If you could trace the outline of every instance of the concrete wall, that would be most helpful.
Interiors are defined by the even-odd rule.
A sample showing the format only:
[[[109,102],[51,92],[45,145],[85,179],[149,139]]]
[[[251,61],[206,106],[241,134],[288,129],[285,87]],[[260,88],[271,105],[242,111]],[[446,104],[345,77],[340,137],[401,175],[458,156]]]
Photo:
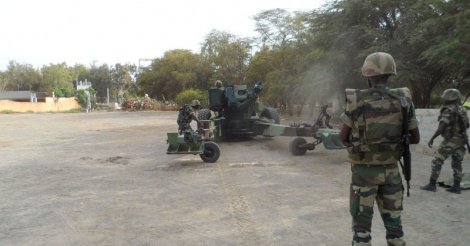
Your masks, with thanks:
[[[56,100],[51,97],[46,97],[45,102],[39,102],[35,103],[27,102],[18,102],[7,100],[0,100],[0,112],[4,111],[19,112],[66,112],[75,109],[81,109],[81,107],[75,99],[74,97],[70,98],[56,98]]]

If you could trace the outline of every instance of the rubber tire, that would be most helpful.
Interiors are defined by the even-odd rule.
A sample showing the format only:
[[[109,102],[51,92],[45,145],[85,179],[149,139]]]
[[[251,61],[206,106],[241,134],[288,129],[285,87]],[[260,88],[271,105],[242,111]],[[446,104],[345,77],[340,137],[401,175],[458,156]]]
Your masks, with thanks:
[[[298,137],[294,139],[289,143],[289,149],[292,154],[296,156],[305,155],[305,154],[307,150],[306,148],[302,148],[298,146],[307,144],[307,142],[304,138]]]
[[[211,111],[208,109],[202,109],[198,110],[197,116],[198,120],[209,120],[211,117]]]
[[[260,117],[264,117],[273,120],[275,124],[279,124],[280,122],[279,116],[276,109],[269,107],[267,107],[261,112]]]
[[[205,162],[213,163],[217,161],[220,155],[220,149],[218,145],[214,142],[210,141],[204,143],[204,153],[200,154],[201,159]]]

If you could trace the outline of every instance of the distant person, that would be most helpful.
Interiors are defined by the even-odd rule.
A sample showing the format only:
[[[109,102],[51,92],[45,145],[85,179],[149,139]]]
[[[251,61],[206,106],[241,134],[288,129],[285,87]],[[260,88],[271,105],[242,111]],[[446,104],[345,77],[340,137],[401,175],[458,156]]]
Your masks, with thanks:
[[[214,84],[215,87],[219,89],[223,89],[223,85],[222,81],[218,80],[216,80]]]
[[[201,105],[199,100],[192,100],[191,104],[190,105],[186,104],[179,110],[179,114],[177,119],[178,129],[178,130],[180,134],[183,132],[187,130],[192,130],[191,126],[190,125],[191,121],[194,120],[199,124],[201,124],[196,115],[196,110],[200,109]]]
[[[392,75],[396,75],[396,66],[393,58],[389,53],[377,52],[368,55],[362,67],[362,75],[367,78],[370,88],[362,90],[352,89],[346,89],[346,110],[341,116],[343,124],[340,134],[340,139],[348,145],[348,160],[351,164],[352,178],[350,188],[350,211],[352,218],[352,226],[353,234],[352,245],[371,245],[371,230],[374,202],[376,202],[386,230],[386,237],[387,245],[406,245],[401,222],[401,216],[403,197],[403,188],[402,181],[397,163],[400,159],[403,151],[402,144],[402,122],[403,114],[407,115],[407,120],[411,136],[410,143],[415,144],[419,142],[419,136],[418,123],[415,115],[415,111],[408,88],[391,89],[387,87],[388,78]],[[407,113],[402,111],[400,100],[405,99],[408,103]]]
[[[461,104],[461,97],[460,92],[456,89],[446,89],[441,96],[441,100],[443,104],[440,110],[440,114],[438,118],[439,125],[436,131],[429,141],[428,146],[432,149],[433,142],[436,137],[440,135],[444,138],[438,149],[432,162],[432,169],[430,179],[427,185],[420,187],[423,190],[436,192],[436,183],[439,177],[442,166],[447,158],[451,156],[451,164],[453,171],[453,186],[445,190],[450,192],[460,194],[461,190],[460,184],[462,176],[462,163],[465,153],[465,147],[467,136],[466,132],[469,127],[469,120],[466,109]]]

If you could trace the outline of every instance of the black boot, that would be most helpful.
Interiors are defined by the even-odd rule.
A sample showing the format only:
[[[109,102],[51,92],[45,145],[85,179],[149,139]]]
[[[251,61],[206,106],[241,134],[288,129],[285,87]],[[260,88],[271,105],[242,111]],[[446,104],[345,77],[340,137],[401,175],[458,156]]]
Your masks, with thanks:
[[[430,179],[430,180],[429,184],[425,185],[426,186],[421,186],[420,189],[428,191],[431,191],[436,192],[436,180]]]
[[[461,193],[460,181],[458,181],[454,179],[454,183],[452,187],[446,189],[446,191],[458,194],[462,194]]]

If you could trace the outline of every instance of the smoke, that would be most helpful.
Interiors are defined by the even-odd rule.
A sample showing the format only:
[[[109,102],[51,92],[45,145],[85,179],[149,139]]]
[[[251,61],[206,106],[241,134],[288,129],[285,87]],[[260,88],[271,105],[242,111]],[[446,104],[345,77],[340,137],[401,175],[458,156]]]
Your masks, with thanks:
[[[316,107],[321,105],[328,104],[329,106],[338,105],[338,102],[342,101],[343,90],[340,81],[335,75],[334,71],[330,66],[323,64],[317,64],[312,66],[306,71],[302,73],[299,77],[294,79],[295,89],[292,91],[291,100],[294,104],[307,106],[304,113],[312,114]]]

